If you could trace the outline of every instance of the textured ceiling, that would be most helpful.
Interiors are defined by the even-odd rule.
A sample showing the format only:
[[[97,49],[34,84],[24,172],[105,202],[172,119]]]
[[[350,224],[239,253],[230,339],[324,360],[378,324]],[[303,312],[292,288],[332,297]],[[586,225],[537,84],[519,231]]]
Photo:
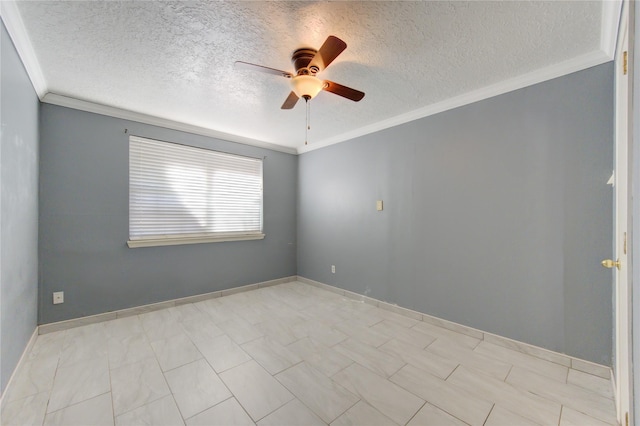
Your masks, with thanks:
[[[333,140],[429,106],[498,83],[601,50],[603,4],[599,1],[467,2],[268,2],[66,1],[24,1],[16,4],[49,93],[84,100],[273,144],[296,148],[304,144],[305,124],[304,101],[291,110],[279,109],[290,90],[289,80],[277,76],[234,69],[234,61],[246,61],[292,72],[291,51],[304,46],[318,48],[329,34],[343,39],[349,47],[319,76],[366,92],[365,98],[358,104],[324,91],[311,101],[310,145]]]

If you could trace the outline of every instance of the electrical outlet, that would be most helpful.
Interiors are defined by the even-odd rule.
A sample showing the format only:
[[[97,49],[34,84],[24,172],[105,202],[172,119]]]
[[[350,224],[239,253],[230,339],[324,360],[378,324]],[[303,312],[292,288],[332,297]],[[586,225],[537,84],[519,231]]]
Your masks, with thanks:
[[[331,271],[334,275],[336,271],[335,265],[331,265]]]
[[[54,292],[53,295],[53,304],[60,304],[64,303],[64,292]]]

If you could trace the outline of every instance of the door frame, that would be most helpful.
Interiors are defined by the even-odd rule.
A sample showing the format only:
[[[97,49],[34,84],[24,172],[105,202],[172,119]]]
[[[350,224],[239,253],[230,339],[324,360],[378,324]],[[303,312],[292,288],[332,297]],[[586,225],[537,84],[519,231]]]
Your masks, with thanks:
[[[621,425],[630,424],[629,414],[631,412],[633,393],[632,384],[632,339],[631,332],[632,304],[631,285],[632,281],[628,250],[630,244],[627,240],[630,228],[630,195],[631,183],[630,179],[629,146],[632,141],[631,90],[631,76],[630,27],[630,2],[625,0],[622,5],[614,62],[615,76],[615,120],[614,154],[615,178],[614,191],[615,195],[614,214],[614,258],[620,262],[620,269],[614,269],[614,277],[613,281],[615,298],[614,312],[615,316],[615,361],[614,370],[617,419]]]

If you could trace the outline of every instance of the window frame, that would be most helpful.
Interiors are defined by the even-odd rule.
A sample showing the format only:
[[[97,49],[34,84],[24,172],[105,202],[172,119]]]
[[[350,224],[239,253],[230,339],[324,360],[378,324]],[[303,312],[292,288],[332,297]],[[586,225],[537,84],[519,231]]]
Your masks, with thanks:
[[[193,244],[236,241],[261,240],[265,238],[264,227],[264,159],[220,151],[212,149],[179,143],[159,140],[130,135],[128,149],[128,159],[129,163],[128,174],[128,234],[127,246],[131,248]],[[260,230],[247,232],[211,232],[189,233],[132,237],[131,234],[132,215],[131,217],[132,206],[131,199],[132,187],[131,177],[132,141],[157,143],[162,144],[169,144],[184,147],[188,149],[197,149],[226,156],[231,156],[260,161],[261,192],[260,201]]]

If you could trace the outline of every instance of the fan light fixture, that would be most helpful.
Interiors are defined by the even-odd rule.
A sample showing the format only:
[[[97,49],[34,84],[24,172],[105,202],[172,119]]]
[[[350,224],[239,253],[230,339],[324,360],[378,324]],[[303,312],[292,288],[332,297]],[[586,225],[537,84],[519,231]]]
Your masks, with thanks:
[[[292,90],[282,105],[281,109],[292,109],[301,97],[306,100],[306,111],[305,146],[307,142],[307,132],[310,128],[310,105],[308,101],[312,99],[321,91],[326,91],[356,102],[361,100],[365,96],[364,92],[327,80],[322,80],[316,77],[316,74],[324,70],[347,47],[346,43],[337,37],[330,34],[318,51],[312,48],[301,48],[294,51],[291,58],[296,70],[295,74],[290,72],[236,60],[235,65],[237,69],[250,69],[291,79]]]
[[[297,75],[291,79],[292,89],[299,98],[303,98],[307,100],[313,99],[324,87],[325,83],[321,80],[316,77],[309,75]]]

